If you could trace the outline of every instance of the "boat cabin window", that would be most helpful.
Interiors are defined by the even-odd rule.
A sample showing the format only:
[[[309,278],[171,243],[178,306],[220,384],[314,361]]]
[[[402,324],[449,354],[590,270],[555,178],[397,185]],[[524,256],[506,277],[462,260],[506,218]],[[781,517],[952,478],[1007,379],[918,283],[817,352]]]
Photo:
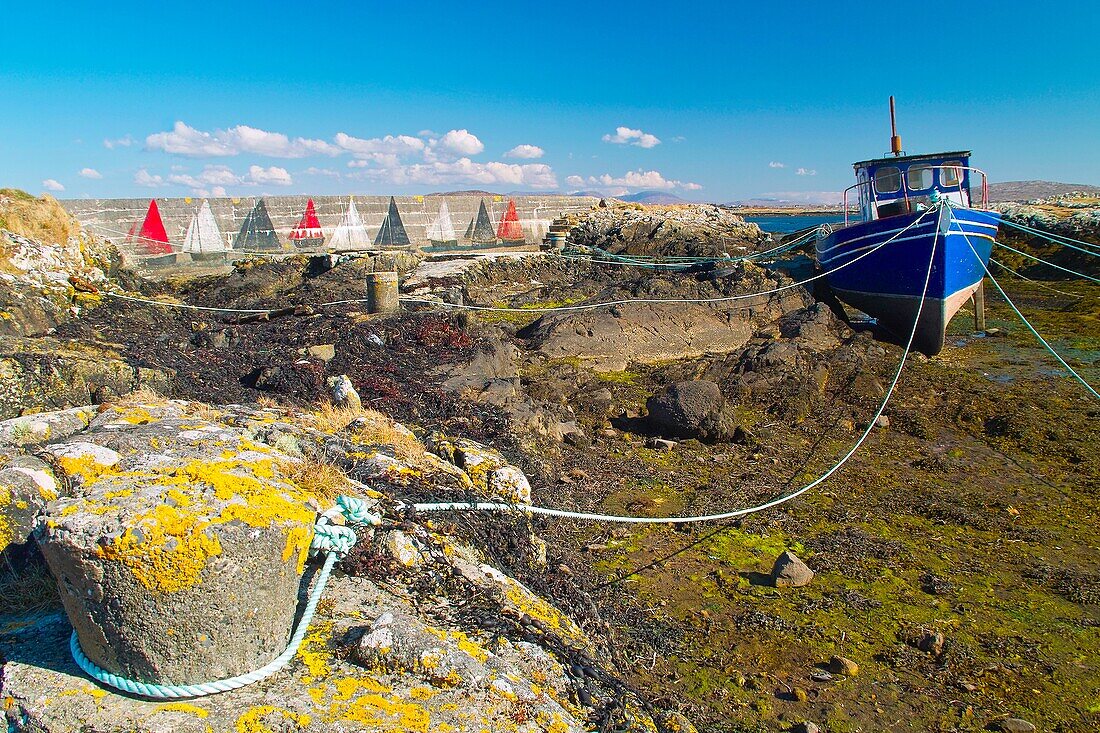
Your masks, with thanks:
[[[875,173],[875,188],[878,193],[884,194],[897,193],[901,188],[901,173],[898,167],[889,166],[880,168]]]
[[[940,170],[940,185],[943,187],[958,187],[962,179],[962,162],[954,160],[944,162]]]
[[[907,172],[907,184],[910,191],[922,191],[931,188],[932,184],[932,168],[927,165],[912,165]]]

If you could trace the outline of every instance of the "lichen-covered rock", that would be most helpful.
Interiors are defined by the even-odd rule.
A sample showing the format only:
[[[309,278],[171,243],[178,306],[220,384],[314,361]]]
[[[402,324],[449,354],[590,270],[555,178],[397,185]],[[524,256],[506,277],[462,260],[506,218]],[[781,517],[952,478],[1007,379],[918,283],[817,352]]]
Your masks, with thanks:
[[[86,428],[96,413],[96,408],[92,406],[83,406],[66,410],[40,413],[0,421],[0,444],[23,446],[54,440],[63,439]]]
[[[109,277],[116,275],[122,260],[112,244],[102,242],[83,232],[56,200],[49,196],[38,198],[8,188],[0,192],[0,335],[29,336],[42,334],[76,314],[84,307],[98,303],[102,297],[99,291],[109,285]]]
[[[0,698],[7,702],[0,711],[12,733],[69,733],[75,730],[93,730],[103,733],[207,733],[211,731],[305,731],[309,733],[347,733],[360,730],[413,731],[475,730],[496,733],[581,733],[587,712],[570,701],[571,685],[561,662],[533,643],[500,641],[490,649],[489,640],[421,622],[410,602],[356,578],[333,576],[323,604],[299,652],[287,669],[262,683],[227,693],[184,701],[150,701],[122,695],[94,684],[80,672],[68,654],[69,626],[60,615],[30,617],[0,628],[0,647],[7,660],[0,678]],[[395,644],[387,655],[358,642],[347,656],[336,651],[339,641],[372,633],[389,625]],[[522,716],[527,722],[518,727],[515,719]],[[388,612],[394,620],[380,625]]]
[[[499,498],[509,502],[521,504],[531,504],[531,488],[528,478],[518,467],[507,465],[492,471],[487,478],[487,487],[491,498]]]
[[[26,543],[35,525],[35,521],[48,502],[59,496],[57,483],[48,464],[32,456],[18,455],[0,457],[0,553],[10,545]]]
[[[426,447],[440,457],[461,469],[469,476],[475,488],[484,491],[488,490],[489,475],[507,465],[507,461],[498,451],[468,439],[449,437],[436,432],[429,435],[425,442]]]
[[[388,556],[403,567],[412,567],[422,564],[425,558],[425,551],[422,545],[413,537],[399,530],[390,530],[379,534],[379,543]]]
[[[362,409],[361,400],[350,379],[346,374],[328,378],[328,386],[333,404],[339,407],[355,410]]]
[[[74,494],[52,501],[39,521],[40,539],[85,652],[101,666],[140,678],[176,682],[204,681],[256,668],[282,649],[306,588],[296,583],[305,541],[316,508],[329,506],[334,492],[359,490],[372,502],[388,500],[331,467],[309,466],[310,456],[326,455],[339,466],[373,444],[421,492],[448,467],[472,486],[468,473],[427,451],[403,429],[378,415],[365,416],[373,423],[326,433],[333,419],[283,409],[159,400],[103,408],[84,430],[38,449]],[[60,614],[11,619],[0,625],[0,698],[10,732],[50,733],[83,729],[102,733],[297,730],[332,733],[362,730],[579,732],[587,729],[588,709],[627,693],[619,730],[657,731],[654,721],[597,660],[596,646],[568,615],[486,561],[478,550],[451,541],[414,517],[360,536],[360,545],[331,579],[299,652],[285,670],[260,684],[205,698],[165,703],[132,698],[92,684],[68,657],[70,626]],[[414,562],[399,570],[384,546],[402,539]],[[301,451],[300,459],[277,450],[290,437]],[[21,476],[47,468],[20,458]],[[389,490],[389,480],[356,475],[371,485]],[[308,495],[310,485],[325,490],[319,507]],[[335,437],[344,452],[328,451]]]
[[[46,336],[29,339],[0,335],[0,419],[15,417],[29,411],[45,410],[107,402],[144,387],[160,392],[167,390],[169,371],[147,368],[129,363],[117,352],[106,346],[81,344]]]

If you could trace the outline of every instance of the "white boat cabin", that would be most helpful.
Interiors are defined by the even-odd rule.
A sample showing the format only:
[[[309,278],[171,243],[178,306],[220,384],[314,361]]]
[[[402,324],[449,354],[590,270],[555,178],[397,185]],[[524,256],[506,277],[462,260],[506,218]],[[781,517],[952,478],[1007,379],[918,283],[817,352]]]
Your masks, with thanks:
[[[863,220],[867,221],[918,212],[927,208],[936,200],[946,199],[958,206],[968,208],[972,206],[973,187],[976,183],[981,188],[980,200],[984,206],[987,196],[985,174],[969,166],[970,151],[957,151],[937,154],[888,157],[854,163],[857,183],[845,191],[844,202],[846,212],[848,207],[848,193],[854,189],[858,192],[860,213]]]

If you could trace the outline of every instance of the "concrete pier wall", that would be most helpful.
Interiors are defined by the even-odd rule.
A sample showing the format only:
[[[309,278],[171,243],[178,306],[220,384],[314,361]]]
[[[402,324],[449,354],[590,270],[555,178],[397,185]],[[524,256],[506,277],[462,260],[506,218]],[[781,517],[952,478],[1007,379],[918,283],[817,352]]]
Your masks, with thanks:
[[[457,235],[460,239],[468,224],[476,216],[480,200],[484,199],[495,226],[506,212],[509,198],[515,198],[518,214],[528,243],[539,243],[546,234],[551,221],[562,214],[588,210],[599,202],[596,198],[553,195],[527,195],[513,196],[455,194],[457,195],[397,196],[396,201],[407,232],[414,245],[426,244],[425,231],[437,215],[441,204],[446,199]],[[131,226],[137,221],[139,229],[148,207],[149,198],[135,199],[83,199],[61,201],[62,205],[90,231],[121,244]],[[158,198],[157,203],[170,241],[175,250],[182,244],[191,216],[201,206],[202,198]],[[264,196],[268,212],[284,246],[291,249],[287,236],[302,216],[308,196]],[[230,248],[244,219],[255,204],[257,197],[207,199]],[[327,240],[338,224],[348,204],[348,196],[313,196],[315,207]],[[372,238],[380,227],[388,209],[389,196],[353,196],[357,209]]]

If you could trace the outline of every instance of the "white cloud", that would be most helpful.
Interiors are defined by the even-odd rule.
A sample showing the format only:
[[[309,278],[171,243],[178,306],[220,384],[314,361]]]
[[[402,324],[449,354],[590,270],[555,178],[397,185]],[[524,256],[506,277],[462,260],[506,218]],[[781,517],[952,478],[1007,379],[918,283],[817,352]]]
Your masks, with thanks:
[[[338,155],[341,151],[337,146],[319,139],[296,138],[292,139],[285,134],[267,131],[245,125],[239,125],[223,130],[216,130],[212,133],[199,130],[177,120],[172,130],[149,135],[146,139],[146,149],[161,150],[168,153],[196,157],[211,157],[234,156],[243,152],[279,158],[299,158],[317,154]]]
[[[171,183],[190,187],[196,189],[204,189],[208,186],[217,185],[237,185],[243,183],[242,179],[228,167],[223,165],[207,165],[197,177],[187,174],[174,174],[169,176],[167,180]],[[206,195],[204,192],[198,195]]]
[[[495,161],[486,163],[474,162],[465,156],[455,161],[432,161],[401,166],[366,169],[349,175],[355,178],[368,178],[396,185],[418,184],[429,185],[465,184],[491,185],[496,184],[541,189],[557,188],[557,179],[551,167],[545,164],[513,164]]]
[[[602,190],[621,189],[649,189],[670,190],[676,188],[687,190],[698,190],[703,187],[698,183],[667,179],[657,170],[644,171],[640,169],[636,171],[628,171],[624,175],[617,177],[607,174],[583,178],[579,176],[571,176],[566,179],[567,184],[571,186],[591,186]]]
[[[671,141],[677,143],[682,142],[686,140],[686,137],[682,136],[683,135],[679,135],[672,138],[671,137]]]
[[[540,147],[527,144],[522,144],[516,146],[504,154],[504,157],[524,159],[537,159],[542,157],[546,152]]]
[[[256,165],[251,165],[249,169],[248,179],[253,183],[262,185],[267,184],[286,186],[292,185],[293,181],[291,176],[287,170],[283,168],[274,166],[266,168]]]
[[[318,176],[322,176],[335,178],[339,178],[341,175],[339,171],[325,168],[320,168],[312,166],[304,170],[305,175]]]
[[[221,186],[213,186],[209,194],[214,197],[225,197],[228,195],[226,189]]]
[[[394,136],[390,135],[380,138],[374,138],[366,139],[354,137],[340,131],[334,138],[336,145],[341,149],[351,153],[355,156],[367,159],[373,156],[382,155],[388,155],[407,156],[422,152],[426,146],[423,140],[416,137],[405,135]]]
[[[98,180],[103,178],[102,174],[95,169],[89,167],[85,167],[79,171],[79,175],[85,178],[94,180]]]
[[[429,138],[436,138],[440,137],[440,134],[430,129],[422,129],[416,134],[420,137]]]
[[[125,135],[124,137],[116,139],[103,139],[103,145],[108,149],[113,149],[116,147],[129,147],[134,143],[133,138],[129,135]]]
[[[646,133],[639,129],[634,129],[622,126],[616,128],[615,135],[605,134],[602,138],[603,141],[615,144],[629,144],[643,148],[653,148],[661,142],[656,136]]]
[[[458,130],[450,130],[438,141],[443,147],[455,153],[465,156],[475,155],[482,152],[485,146],[477,136],[464,129]]]
[[[772,161],[768,163],[768,168],[779,169],[786,167],[784,163],[776,161]]]
[[[796,170],[796,175],[803,176],[816,176],[816,169],[809,169],[801,167]]]
[[[65,186],[56,180],[54,179],[44,179],[41,184],[44,189],[56,192],[60,192],[65,190]]]
[[[148,187],[157,187],[164,184],[164,179],[159,175],[150,174],[145,168],[140,168],[135,174],[133,179],[135,184]]]

